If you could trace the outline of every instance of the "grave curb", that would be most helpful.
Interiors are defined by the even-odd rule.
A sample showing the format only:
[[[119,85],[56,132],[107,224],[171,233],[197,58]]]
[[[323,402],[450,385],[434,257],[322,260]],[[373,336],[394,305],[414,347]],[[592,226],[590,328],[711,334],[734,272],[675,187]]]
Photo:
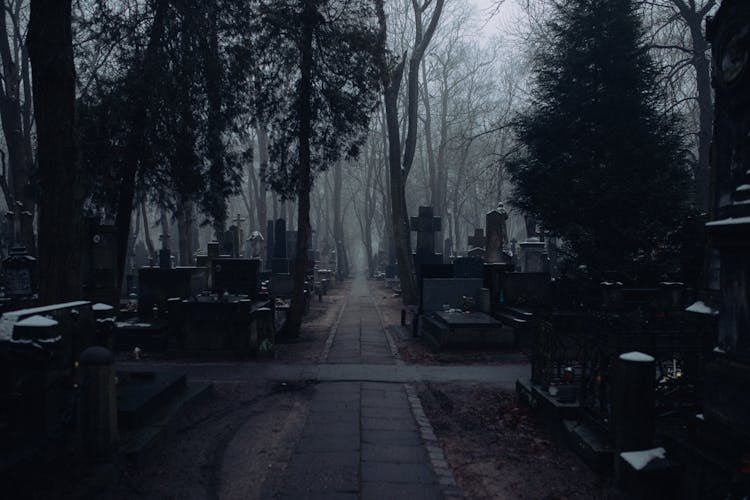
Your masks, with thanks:
[[[403,366],[405,364],[401,357],[397,346],[389,330],[386,326],[382,312],[376,299],[373,303],[377,311],[381,326],[383,332],[390,349],[391,353],[395,360],[395,364],[399,366]]]
[[[347,294],[343,301],[336,320],[329,333],[319,359],[318,364],[324,363],[328,363],[328,357],[337,333],[341,318],[342,318],[344,310],[345,310],[348,304],[350,293]]]
[[[425,413],[422,405],[414,385],[407,382],[404,386],[412,413],[419,427],[420,435],[424,444],[430,460],[430,463],[437,479],[437,484],[441,491],[445,500],[462,499],[466,498],[466,495],[457,483],[450,467],[447,462],[444,452]]]

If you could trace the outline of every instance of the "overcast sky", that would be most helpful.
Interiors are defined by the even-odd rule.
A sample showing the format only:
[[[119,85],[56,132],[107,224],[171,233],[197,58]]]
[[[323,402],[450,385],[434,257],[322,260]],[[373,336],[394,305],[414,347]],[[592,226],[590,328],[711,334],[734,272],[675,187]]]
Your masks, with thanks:
[[[483,28],[484,35],[488,38],[493,36],[499,32],[505,31],[522,12],[518,5],[517,0],[505,0],[499,9],[497,13],[492,19],[488,19]],[[485,19],[494,10],[492,6],[496,5],[498,0],[468,0],[475,5],[477,10],[479,19]]]

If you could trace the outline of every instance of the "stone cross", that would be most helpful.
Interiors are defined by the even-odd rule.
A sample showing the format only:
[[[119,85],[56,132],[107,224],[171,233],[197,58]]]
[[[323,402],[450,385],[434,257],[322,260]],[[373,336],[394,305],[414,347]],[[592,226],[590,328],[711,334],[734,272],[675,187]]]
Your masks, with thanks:
[[[476,228],[473,236],[468,236],[468,244],[470,248],[485,248],[485,243],[484,230],[480,228]]]
[[[241,218],[240,214],[238,213],[233,221],[235,225],[236,229],[233,235],[234,240],[233,245],[233,257],[238,258],[239,256],[240,248],[242,237],[241,223],[247,219]]]
[[[435,255],[435,232],[441,231],[441,218],[433,216],[433,207],[420,207],[418,217],[411,217],[410,221],[411,231],[417,232],[417,245],[416,252],[417,256]]]
[[[443,263],[448,264],[451,262],[452,248],[452,239],[447,237],[444,241],[443,250]]]

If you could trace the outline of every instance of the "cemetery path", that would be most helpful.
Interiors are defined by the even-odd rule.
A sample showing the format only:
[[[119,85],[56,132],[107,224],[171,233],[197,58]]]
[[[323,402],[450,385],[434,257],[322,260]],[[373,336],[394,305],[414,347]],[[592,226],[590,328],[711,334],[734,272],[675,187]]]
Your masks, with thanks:
[[[210,475],[201,480],[208,497],[226,499],[233,498],[428,499],[461,497],[460,492],[417,394],[416,385],[422,382],[484,382],[511,389],[518,377],[529,377],[528,364],[486,365],[406,365],[400,360],[365,278],[359,275],[354,279],[317,364],[290,364],[278,363],[158,361],[153,368],[174,368],[186,373],[190,381],[212,381],[219,392],[230,392],[209,415],[215,418],[216,432],[197,424],[183,435],[185,441],[196,440],[196,447],[211,451],[202,455],[214,457],[202,465],[187,463],[177,475],[197,470]],[[249,402],[237,412],[235,392]],[[150,362],[119,363],[147,369]],[[186,454],[181,461],[190,461]]]

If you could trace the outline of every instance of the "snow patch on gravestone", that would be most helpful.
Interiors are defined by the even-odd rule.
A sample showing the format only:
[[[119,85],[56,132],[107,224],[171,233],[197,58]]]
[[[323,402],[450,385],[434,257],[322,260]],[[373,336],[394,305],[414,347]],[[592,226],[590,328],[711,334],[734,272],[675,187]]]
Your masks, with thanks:
[[[712,227],[727,226],[739,225],[750,224],[750,217],[741,217],[737,218],[729,218],[715,221],[707,223],[706,226]]]
[[[62,309],[83,306],[90,304],[88,301],[74,301],[72,302],[64,303],[12,311],[3,314],[0,320],[0,341],[11,341],[13,338],[13,329],[16,323],[22,318],[31,315],[43,314]]]
[[[652,449],[639,451],[624,452],[620,453],[621,458],[627,462],[634,470],[641,470],[647,466],[653,459],[664,459],[667,451],[662,447]]]
[[[114,309],[114,307],[108,304],[101,303],[97,303],[92,306],[92,310],[96,312],[101,312],[110,311]]]
[[[702,301],[697,301],[685,309],[686,312],[692,312],[692,313],[708,315],[715,316],[719,314],[718,310],[714,309],[707,305]]]
[[[56,326],[58,323],[57,321],[51,318],[44,316],[38,315],[34,315],[29,317],[15,323],[16,326],[36,328],[44,328]]]
[[[653,362],[656,360],[652,356],[636,351],[631,352],[620,355],[620,359],[624,361],[639,362]]]

